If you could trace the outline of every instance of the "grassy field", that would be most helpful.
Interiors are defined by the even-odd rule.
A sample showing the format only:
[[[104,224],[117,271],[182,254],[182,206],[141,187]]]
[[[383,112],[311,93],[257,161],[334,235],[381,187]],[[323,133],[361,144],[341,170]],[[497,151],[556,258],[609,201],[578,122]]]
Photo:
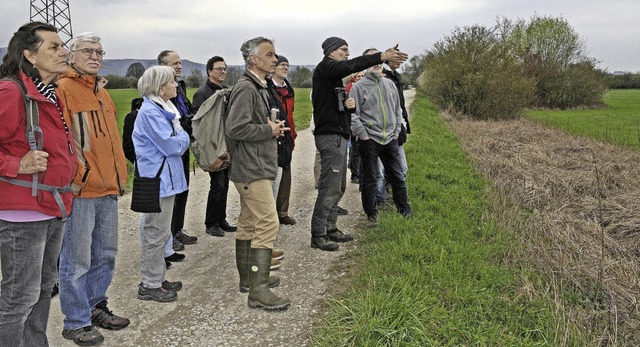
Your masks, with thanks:
[[[378,226],[368,229],[360,238],[360,245],[350,256],[355,268],[346,292],[330,301],[330,310],[313,339],[315,346],[519,346],[552,345],[565,336],[571,345],[583,345],[575,332],[561,325],[553,302],[537,299],[526,299],[517,294],[522,286],[521,277],[537,277],[527,269],[515,267],[507,255],[518,254],[519,247],[488,215],[488,184],[476,172],[462,149],[456,136],[451,133],[433,105],[423,97],[418,96],[413,104],[412,133],[406,146],[409,168],[407,186],[415,218],[406,220],[391,212],[384,213]]]
[[[629,148],[640,149],[640,90],[610,90],[605,97],[606,108],[577,110],[540,110],[527,112],[527,116],[540,121],[547,125],[565,130],[573,134],[590,137],[594,139]]]

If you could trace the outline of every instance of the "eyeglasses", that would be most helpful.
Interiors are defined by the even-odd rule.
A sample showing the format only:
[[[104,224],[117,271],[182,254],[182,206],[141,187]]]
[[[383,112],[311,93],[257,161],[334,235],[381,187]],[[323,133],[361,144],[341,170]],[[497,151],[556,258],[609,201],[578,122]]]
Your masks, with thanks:
[[[225,67],[216,67],[218,68],[213,68],[210,70],[215,70],[219,72],[227,71],[228,69]]]
[[[103,57],[106,53],[105,51],[100,49],[95,49],[86,48],[82,49],[73,51],[75,52],[79,52],[88,57],[90,57],[93,55],[94,51],[98,57]]]

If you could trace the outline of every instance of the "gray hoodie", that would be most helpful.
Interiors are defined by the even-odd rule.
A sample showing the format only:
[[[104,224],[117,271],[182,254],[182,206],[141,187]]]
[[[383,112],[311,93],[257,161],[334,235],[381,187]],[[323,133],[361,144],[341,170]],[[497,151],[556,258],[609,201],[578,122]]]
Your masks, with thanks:
[[[351,116],[351,130],[359,139],[364,140],[367,136],[378,143],[384,145],[388,144],[393,138],[399,134],[403,121],[399,98],[397,89],[393,82],[385,78],[376,76],[373,72],[368,72],[361,80],[353,84],[350,93],[350,97],[354,98],[356,102],[356,110]]]

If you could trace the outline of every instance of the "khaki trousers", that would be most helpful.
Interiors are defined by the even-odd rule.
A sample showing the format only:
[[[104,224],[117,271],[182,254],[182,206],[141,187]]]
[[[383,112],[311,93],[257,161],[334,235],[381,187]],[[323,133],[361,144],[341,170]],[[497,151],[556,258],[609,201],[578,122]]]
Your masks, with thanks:
[[[273,180],[262,179],[249,183],[234,183],[240,197],[241,212],[238,218],[236,238],[242,240],[251,240],[251,248],[267,248],[272,249],[279,229],[279,224],[273,192]]]

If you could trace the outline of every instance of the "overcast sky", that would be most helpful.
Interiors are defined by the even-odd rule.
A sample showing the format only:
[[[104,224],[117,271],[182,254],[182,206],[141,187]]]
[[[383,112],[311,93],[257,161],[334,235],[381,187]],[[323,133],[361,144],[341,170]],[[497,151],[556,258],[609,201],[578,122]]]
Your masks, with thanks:
[[[287,56],[291,64],[317,64],[322,58],[321,42],[329,36],[340,36],[348,42],[353,58],[370,46],[382,50],[398,43],[400,48],[411,56],[432,48],[434,43],[457,28],[477,24],[492,26],[498,16],[514,19],[529,19],[536,14],[565,18],[586,42],[590,56],[600,61],[599,67],[612,71],[618,70],[640,72],[640,0],[527,0],[401,0],[381,2],[377,0],[325,0],[321,1],[299,0],[70,0],[73,34],[92,31],[101,36],[108,58],[135,58],[154,59],[163,48],[175,50],[185,59],[203,63],[213,55],[222,55],[229,64],[243,64],[239,48],[244,40],[262,35],[274,40],[277,53]],[[6,47],[13,32],[21,25],[29,21],[30,0],[3,0],[0,15],[0,47]]]

